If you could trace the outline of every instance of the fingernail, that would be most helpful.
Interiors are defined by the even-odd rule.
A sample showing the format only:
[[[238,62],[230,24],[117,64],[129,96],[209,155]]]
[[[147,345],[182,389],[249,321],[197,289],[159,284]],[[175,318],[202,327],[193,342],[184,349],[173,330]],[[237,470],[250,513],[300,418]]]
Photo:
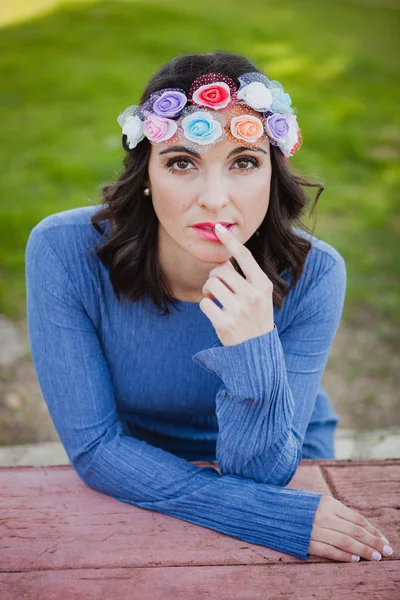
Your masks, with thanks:
[[[381,539],[384,543],[385,544],[390,545],[389,541],[384,537],[381,537]]]
[[[377,561],[381,560],[382,557],[380,553],[376,551],[373,551],[372,555],[372,559]]]
[[[224,233],[228,231],[224,226],[219,223],[218,222],[215,226],[215,230],[216,228],[219,232]]]
[[[352,559],[350,559],[354,562],[358,562],[360,560],[360,556],[356,555],[352,555]]]
[[[389,546],[385,545],[383,548],[383,554],[387,556],[389,556],[393,554],[393,549]]]

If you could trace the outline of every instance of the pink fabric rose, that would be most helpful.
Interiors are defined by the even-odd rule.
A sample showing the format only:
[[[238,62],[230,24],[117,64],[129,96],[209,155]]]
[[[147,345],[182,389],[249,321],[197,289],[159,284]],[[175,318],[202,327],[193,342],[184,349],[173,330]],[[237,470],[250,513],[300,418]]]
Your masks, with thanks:
[[[143,131],[144,135],[148,138],[150,142],[161,142],[165,141],[169,139],[174,135],[176,131],[178,126],[176,122],[170,119],[153,114],[153,115],[148,116],[143,125]]]

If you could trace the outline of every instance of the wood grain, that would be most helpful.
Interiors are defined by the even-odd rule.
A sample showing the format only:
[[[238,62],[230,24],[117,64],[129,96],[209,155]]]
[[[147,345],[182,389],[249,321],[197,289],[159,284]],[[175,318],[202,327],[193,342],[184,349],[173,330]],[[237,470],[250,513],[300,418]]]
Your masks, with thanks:
[[[45,467],[0,467],[0,599],[5,600],[21,598],[36,599],[113,598],[168,599],[210,598],[223,599],[291,598],[342,599],[345,591],[353,597],[394,599],[399,589],[399,562],[396,555],[400,542],[400,458],[384,461],[303,460],[294,478],[287,487],[315,491],[334,496],[346,505],[363,514],[385,533],[394,548],[394,555],[379,562],[340,563],[314,556],[307,561],[259,545],[249,544],[221,533],[175,518],[119,501],[93,490],[83,483],[70,465]],[[216,463],[198,463],[198,466],[216,467]]]

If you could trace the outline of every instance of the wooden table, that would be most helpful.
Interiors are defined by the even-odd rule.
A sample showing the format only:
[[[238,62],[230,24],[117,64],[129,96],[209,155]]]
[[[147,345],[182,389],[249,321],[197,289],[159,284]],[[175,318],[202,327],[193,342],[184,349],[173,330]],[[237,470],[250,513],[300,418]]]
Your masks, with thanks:
[[[1,600],[29,599],[142,600],[204,600],[309,599],[346,600],[350,598],[395,600],[400,598],[400,459],[362,461],[340,460],[303,460],[289,487],[311,490],[331,495],[364,515],[385,533],[394,549],[394,554],[378,562],[361,559],[360,563],[341,563],[313,556],[307,561],[258,545],[252,545],[218,532],[172,517],[121,502],[91,489],[81,481],[71,466],[35,467],[0,467],[0,596]],[[198,466],[216,466],[216,463],[197,462]]]

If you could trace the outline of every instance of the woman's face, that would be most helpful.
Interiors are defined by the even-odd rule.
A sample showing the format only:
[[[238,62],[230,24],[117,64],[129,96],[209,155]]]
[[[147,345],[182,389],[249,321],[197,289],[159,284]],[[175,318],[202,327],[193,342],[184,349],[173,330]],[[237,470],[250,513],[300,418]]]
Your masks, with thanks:
[[[189,255],[194,259],[193,267],[201,263],[221,263],[231,257],[223,243],[208,240],[199,235],[192,225],[201,222],[215,223],[221,221],[236,224],[232,231],[241,243],[245,243],[256,231],[264,219],[269,204],[271,173],[270,144],[266,142],[256,151],[244,148],[230,139],[216,143],[208,150],[196,155],[184,150],[184,146],[152,145],[148,166],[152,201],[159,223],[159,247],[162,252],[172,253],[176,260],[183,259],[186,264],[191,263]]]

